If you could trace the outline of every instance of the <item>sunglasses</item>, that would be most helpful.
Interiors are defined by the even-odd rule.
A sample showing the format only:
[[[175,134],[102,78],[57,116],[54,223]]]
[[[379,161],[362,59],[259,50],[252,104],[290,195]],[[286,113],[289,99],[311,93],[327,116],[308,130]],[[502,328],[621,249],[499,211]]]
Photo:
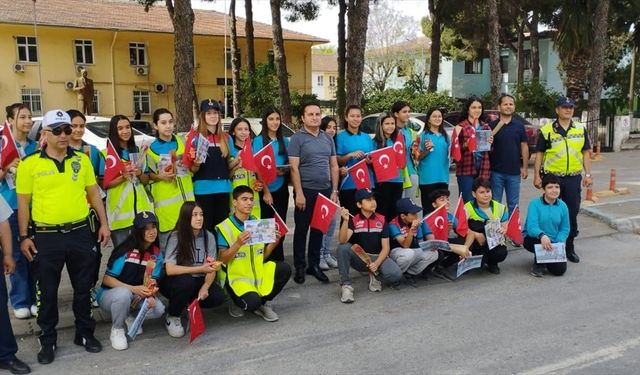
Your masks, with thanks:
[[[64,126],[62,127],[58,127],[54,129],[46,129],[49,131],[55,136],[60,136],[63,132],[67,135],[69,135],[72,133],[73,129],[69,126]]]

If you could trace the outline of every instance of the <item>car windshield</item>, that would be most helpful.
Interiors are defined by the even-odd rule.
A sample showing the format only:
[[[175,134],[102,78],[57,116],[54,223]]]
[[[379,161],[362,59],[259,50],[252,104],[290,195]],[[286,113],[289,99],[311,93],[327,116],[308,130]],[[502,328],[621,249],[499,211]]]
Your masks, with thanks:
[[[85,126],[91,132],[102,138],[107,138],[108,136],[110,123],[107,121],[97,121],[95,122],[87,122]],[[134,136],[140,135],[144,134],[137,129],[132,127],[133,132]]]

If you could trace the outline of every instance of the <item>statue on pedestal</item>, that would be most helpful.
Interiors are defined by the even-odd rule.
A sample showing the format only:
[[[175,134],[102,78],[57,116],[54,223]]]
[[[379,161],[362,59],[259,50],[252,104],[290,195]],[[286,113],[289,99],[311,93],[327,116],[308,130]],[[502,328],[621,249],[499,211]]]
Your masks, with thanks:
[[[93,102],[94,92],[93,80],[88,78],[88,72],[86,68],[80,69],[80,76],[75,81],[73,91],[77,92],[78,107],[76,107],[86,115],[89,115],[93,113],[93,109],[92,106]]]

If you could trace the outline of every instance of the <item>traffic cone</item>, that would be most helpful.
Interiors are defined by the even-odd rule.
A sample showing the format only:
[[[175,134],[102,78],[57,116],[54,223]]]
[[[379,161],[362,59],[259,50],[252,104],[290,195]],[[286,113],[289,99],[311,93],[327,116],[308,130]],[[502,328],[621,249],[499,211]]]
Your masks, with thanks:
[[[609,188],[610,191],[614,191],[617,189],[615,188],[616,182],[616,169],[611,169],[610,175]]]
[[[586,190],[586,195],[585,199],[586,201],[590,201],[594,202],[593,196],[593,192],[592,187],[593,184],[592,184],[588,186]]]

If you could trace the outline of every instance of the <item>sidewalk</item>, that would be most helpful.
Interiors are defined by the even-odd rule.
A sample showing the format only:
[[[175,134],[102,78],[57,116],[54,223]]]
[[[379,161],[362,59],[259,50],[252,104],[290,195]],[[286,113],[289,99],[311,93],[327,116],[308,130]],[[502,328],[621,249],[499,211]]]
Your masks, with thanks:
[[[610,168],[617,168],[617,187],[627,187],[630,193],[626,195],[615,196],[600,199],[597,203],[582,207],[579,219],[580,235],[576,241],[578,245],[589,238],[597,237],[621,231],[640,231],[640,175],[637,164],[640,160],[640,150],[603,154],[602,160],[592,162],[592,172],[594,179],[594,192],[607,190],[609,185]],[[59,309],[60,315],[58,329],[73,327],[75,322],[71,308],[72,291],[66,270],[64,270],[59,291]],[[31,335],[39,331],[35,318],[24,320],[15,319],[10,308],[11,323],[16,336]],[[521,183],[521,194],[522,218],[523,222],[526,215],[526,208],[529,201],[541,193],[532,187],[533,178],[530,170],[530,177]],[[291,228],[291,234],[286,236],[284,245],[286,260],[292,265],[293,243],[293,200],[291,200],[286,224]],[[109,322],[108,317],[99,309],[93,309],[93,315],[98,323]],[[103,250],[101,273],[103,275],[111,249],[107,248]],[[452,175],[450,179],[452,196],[457,196],[456,176]],[[337,270],[331,270],[326,273],[332,281],[338,280]],[[290,281],[285,288],[306,288]],[[308,278],[308,283],[316,283],[312,278]],[[519,248],[511,251],[524,251]],[[452,199],[452,205],[455,205],[455,199]],[[534,165],[531,161],[530,168]],[[583,197],[585,193],[583,188]]]

